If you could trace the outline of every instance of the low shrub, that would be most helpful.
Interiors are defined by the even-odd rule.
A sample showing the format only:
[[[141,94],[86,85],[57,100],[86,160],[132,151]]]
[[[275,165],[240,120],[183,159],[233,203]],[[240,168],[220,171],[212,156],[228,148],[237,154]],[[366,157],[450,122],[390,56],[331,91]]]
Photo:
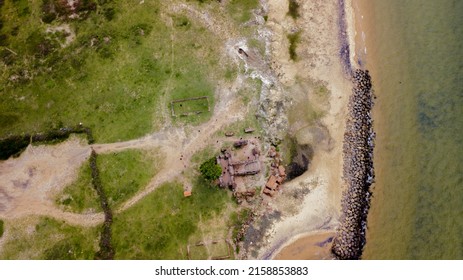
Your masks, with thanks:
[[[220,165],[217,164],[217,161],[215,157],[212,157],[201,165],[199,169],[203,177],[208,180],[211,181],[218,179],[222,173],[222,169]]]

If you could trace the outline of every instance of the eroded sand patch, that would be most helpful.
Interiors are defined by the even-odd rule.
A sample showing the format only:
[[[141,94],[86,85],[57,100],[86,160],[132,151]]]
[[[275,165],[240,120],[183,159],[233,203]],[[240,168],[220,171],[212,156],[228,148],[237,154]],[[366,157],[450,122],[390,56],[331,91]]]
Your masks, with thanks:
[[[335,233],[334,231],[321,231],[323,232],[306,235],[303,235],[294,240],[291,240],[281,251],[277,253],[274,259],[279,260],[312,260],[331,259],[332,257],[330,253],[331,245],[332,241],[334,237]]]
[[[90,147],[81,140],[75,136],[71,136],[70,139],[62,143],[54,145],[43,145],[33,146],[29,145],[23,153],[17,158],[11,158],[5,161],[0,162],[0,218],[5,219],[13,219],[33,214],[38,215],[47,215],[66,220],[75,220],[82,216],[63,212],[55,207],[53,199],[54,195],[67,185],[71,183],[77,176],[79,168],[88,158],[90,154]],[[82,220],[82,222],[74,221],[74,223],[83,224],[88,224]]]

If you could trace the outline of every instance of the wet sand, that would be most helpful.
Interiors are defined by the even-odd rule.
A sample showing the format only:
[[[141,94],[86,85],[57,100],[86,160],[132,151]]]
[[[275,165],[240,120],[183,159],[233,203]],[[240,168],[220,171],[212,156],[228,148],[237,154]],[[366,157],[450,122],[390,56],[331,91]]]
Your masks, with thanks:
[[[297,236],[287,244],[283,245],[283,248],[277,253],[273,259],[278,260],[324,260],[333,259],[330,251],[332,243],[333,238],[335,233],[331,231],[328,232],[312,233],[303,235],[302,237]]]

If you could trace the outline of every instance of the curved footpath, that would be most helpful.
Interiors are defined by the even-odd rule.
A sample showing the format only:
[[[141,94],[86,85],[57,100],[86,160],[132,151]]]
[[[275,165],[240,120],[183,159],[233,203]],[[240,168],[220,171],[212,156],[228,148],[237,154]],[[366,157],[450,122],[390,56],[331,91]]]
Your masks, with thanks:
[[[348,117],[344,136],[343,153],[344,162],[343,167],[343,178],[347,186],[342,198],[342,212],[339,226],[333,243],[332,250],[333,254],[339,259],[360,259],[365,242],[365,237],[367,214],[369,209],[371,194],[368,187],[373,183],[374,175],[373,162],[374,134],[372,126],[371,111],[373,104],[371,79],[367,70],[355,70],[353,74],[353,83],[354,81],[353,93],[349,99],[348,110]]]

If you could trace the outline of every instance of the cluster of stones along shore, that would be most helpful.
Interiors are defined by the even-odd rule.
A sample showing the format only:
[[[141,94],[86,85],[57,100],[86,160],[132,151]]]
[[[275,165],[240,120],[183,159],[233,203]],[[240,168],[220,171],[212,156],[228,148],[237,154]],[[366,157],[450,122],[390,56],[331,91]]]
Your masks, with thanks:
[[[349,99],[348,110],[348,117],[344,136],[343,151],[343,178],[347,188],[343,194],[341,220],[332,247],[333,254],[339,259],[360,259],[365,242],[366,220],[369,208],[371,195],[369,188],[374,179],[373,158],[374,134],[372,126],[371,111],[373,104],[371,79],[367,70],[356,70],[353,74],[353,83],[354,81],[353,93]]]

